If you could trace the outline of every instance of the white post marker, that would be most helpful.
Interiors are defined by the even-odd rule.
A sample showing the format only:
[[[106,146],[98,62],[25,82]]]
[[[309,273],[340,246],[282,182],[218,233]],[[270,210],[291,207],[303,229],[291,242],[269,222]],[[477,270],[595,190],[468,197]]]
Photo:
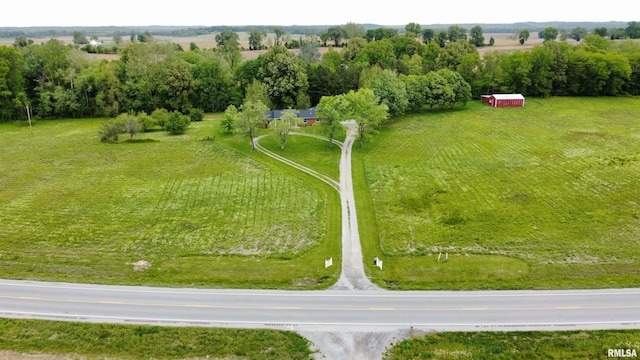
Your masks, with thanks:
[[[382,270],[382,265],[383,267],[382,262],[383,264],[382,260],[378,260],[376,265]]]
[[[332,265],[332,258],[331,258],[327,260],[325,260],[325,268],[326,268]]]
[[[441,252],[440,252],[438,257],[437,262],[440,262],[441,254]]]

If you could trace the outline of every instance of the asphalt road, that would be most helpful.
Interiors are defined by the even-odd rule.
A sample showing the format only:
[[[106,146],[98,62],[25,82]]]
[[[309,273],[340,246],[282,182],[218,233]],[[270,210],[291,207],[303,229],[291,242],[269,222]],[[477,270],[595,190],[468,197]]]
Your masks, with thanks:
[[[532,330],[636,328],[640,327],[640,289],[537,291],[405,292],[373,291],[282,291],[183,289],[92,285],[0,280],[0,316],[9,317],[147,324],[287,329],[298,331],[339,331],[347,329],[365,332],[383,331],[387,332],[411,328],[424,331]]]

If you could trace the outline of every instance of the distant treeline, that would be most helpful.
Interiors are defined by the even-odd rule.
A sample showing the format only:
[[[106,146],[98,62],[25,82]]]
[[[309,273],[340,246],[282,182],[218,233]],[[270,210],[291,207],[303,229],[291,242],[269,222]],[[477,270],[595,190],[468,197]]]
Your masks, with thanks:
[[[54,39],[38,44],[22,36],[16,37],[13,46],[0,46],[0,83],[0,121],[26,118],[113,117],[129,112],[150,114],[157,109],[186,113],[223,111],[230,105],[241,106],[247,97],[258,98],[271,109],[304,108],[317,105],[324,96],[340,95],[370,87],[395,117],[407,111],[421,111],[425,106],[442,108],[490,93],[516,93],[536,97],[561,96],[640,96],[640,41],[640,22],[630,22],[627,27],[612,32],[604,27],[591,31],[579,27],[562,33],[552,26],[541,32],[545,43],[529,50],[510,53],[486,50],[481,58],[478,48],[492,45],[493,38],[486,39],[480,26],[467,29],[457,26],[437,32],[414,23],[406,24],[404,33],[388,28],[367,29],[358,25],[333,26],[320,36],[305,35],[293,40],[278,27],[271,45],[265,45],[266,30],[249,30],[249,49],[269,49],[255,59],[243,59],[238,33],[226,29],[215,35],[216,47],[211,49],[201,49],[193,42],[187,52],[177,43],[156,40],[146,31],[125,41],[119,36],[114,36],[115,50],[120,55],[114,60],[86,58],[86,36],[75,33],[73,45]],[[531,34],[526,30],[518,33],[520,44],[525,44]],[[334,45],[322,55],[319,48],[324,44]]]
[[[266,25],[244,25],[242,26],[204,26],[200,27],[186,26],[129,26],[125,27],[111,26],[92,27],[88,26],[68,27],[0,27],[0,38],[11,38],[20,36],[31,37],[43,37],[70,36],[79,31],[85,34],[99,36],[110,36],[116,33],[124,34],[148,32],[153,35],[183,37],[212,34],[228,30],[235,32],[248,32],[253,30],[273,32],[274,28],[279,28],[290,34],[314,34],[319,35],[335,25],[298,25],[288,26]],[[451,26],[455,25],[465,28],[470,28],[480,25],[485,33],[513,33],[525,29],[531,32],[539,32],[548,27],[554,27],[561,31],[581,27],[590,30],[597,28],[623,28],[627,27],[627,22],[522,22],[507,24],[483,24],[479,23],[455,24],[436,24],[420,25],[424,28],[436,30],[447,29]],[[384,26],[373,24],[359,24],[366,30],[384,27],[398,30],[400,32],[404,31],[405,25]]]

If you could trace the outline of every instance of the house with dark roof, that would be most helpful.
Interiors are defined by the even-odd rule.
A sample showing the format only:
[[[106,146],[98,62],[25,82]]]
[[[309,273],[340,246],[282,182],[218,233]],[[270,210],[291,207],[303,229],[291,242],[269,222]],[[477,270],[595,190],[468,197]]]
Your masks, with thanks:
[[[321,120],[317,118],[316,111],[316,107],[314,107],[304,110],[295,110],[298,118],[301,118],[306,126],[310,126]],[[268,127],[271,121],[276,120],[281,118],[285,110],[270,110],[265,113],[265,127]]]

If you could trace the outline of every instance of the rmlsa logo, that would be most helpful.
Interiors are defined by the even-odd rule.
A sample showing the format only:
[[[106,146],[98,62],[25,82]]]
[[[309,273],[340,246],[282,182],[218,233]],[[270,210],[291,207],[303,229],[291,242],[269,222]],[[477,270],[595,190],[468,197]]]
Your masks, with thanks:
[[[608,349],[608,357],[619,357],[626,358],[631,357],[635,358],[637,357],[637,353],[635,349]]]

